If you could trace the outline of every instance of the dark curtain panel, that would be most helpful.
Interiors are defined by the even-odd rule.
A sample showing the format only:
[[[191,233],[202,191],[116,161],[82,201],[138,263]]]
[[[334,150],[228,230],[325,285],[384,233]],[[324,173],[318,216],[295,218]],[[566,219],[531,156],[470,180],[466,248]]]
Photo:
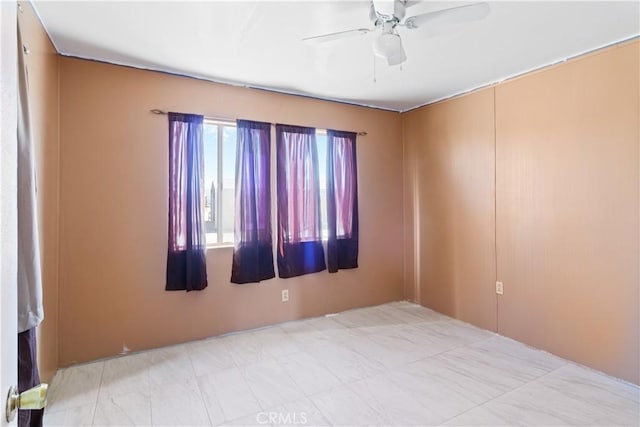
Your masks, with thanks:
[[[329,272],[336,272],[340,269],[358,268],[358,239],[359,235],[356,152],[356,133],[328,130],[327,135],[327,208],[328,214],[327,218],[328,226],[327,261]]]
[[[319,177],[315,129],[295,126],[280,125],[276,125],[278,233],[278,251],[277,256],[279,277],[288,278],[321,271],[326,268],[321,238]]]
[[[231,282],[239,284],[260,282],[275,277],[273,258],[270,198],[270,165],[271,127],[270,123],[266,123],[237,120],[236,188],[235,203],[235,244],[232,267]]]
[[[169,113],[169,214],[167,276],[166,290],[203,290],[207,285],[206,262],[206,240],[204,231],[202,214],[203,164],[203,116],[177,113]]]
[[[37,361],[36,328],[34,327],[18,334],[18,390],[20,393],[40,384]],[[44,409],[38,410],[19,410],[18,415],[18,427],[39,427],[43,425],[43,417]]]

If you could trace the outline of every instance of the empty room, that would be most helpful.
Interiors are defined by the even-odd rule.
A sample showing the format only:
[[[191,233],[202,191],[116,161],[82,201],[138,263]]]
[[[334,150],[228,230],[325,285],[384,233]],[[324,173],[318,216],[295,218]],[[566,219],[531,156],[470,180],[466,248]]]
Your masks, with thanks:
[[[0,1],[1,42],[0,258],[2,342],[0,384],[6,397],[1,425],[35,426],[640,426],[640,3],[636,1],[471,1],[356,0],[352,1]]]

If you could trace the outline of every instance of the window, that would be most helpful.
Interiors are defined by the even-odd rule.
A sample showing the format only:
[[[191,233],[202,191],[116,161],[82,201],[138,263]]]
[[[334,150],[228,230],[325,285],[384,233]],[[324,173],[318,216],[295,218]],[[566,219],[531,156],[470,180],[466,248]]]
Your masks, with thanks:
[[[327,207],[327,132],[323,129],[316,129],[316,141],[318,160],[319,183],[320,195],[321,217],[321,235],[323,240],[328,240]]]
[[[235,122],[205,119],[203,127],[204,151],[204,185],[203,216],[205,223],[206,242],[208,246],[234,244],[235,187],[236,145],[237,130]],[[316,129],[316,141],[318,161],[321,221],[321,232],[322,240],[328,240],[327,207],[327,131],[323,129]]]
[[[204,153],[204,189],[203,212],[207,245],[234,244],[234,239],[235,190],[236,126],[235,122],[217,121],[205,119],[203,127]]]

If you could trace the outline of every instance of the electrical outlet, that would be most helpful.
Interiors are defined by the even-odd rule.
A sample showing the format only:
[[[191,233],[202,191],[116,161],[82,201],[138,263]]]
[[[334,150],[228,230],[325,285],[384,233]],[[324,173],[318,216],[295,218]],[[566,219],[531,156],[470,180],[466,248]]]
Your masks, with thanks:
[[[289,294],[287,289],[283,290],[282,291],[282,302],[287,302],[289,299]]]
[[[503,283],[501,282],[496,282],[496,294],[501,295],[503,295],[503,291],[504,291],[503,287]]]

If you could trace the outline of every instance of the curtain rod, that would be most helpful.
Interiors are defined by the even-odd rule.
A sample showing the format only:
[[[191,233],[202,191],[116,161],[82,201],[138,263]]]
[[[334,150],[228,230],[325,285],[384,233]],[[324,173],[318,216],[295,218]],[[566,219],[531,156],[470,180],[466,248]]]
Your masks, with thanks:
[[[158,109],[151,109],[150,112],[154,114],[161,115],[166,115],[169,114],[165,111]],[[236,121],[233,119],[224,118],[218,117],[206,117],[206,118],[214,120],[227,121]],[[357,132],[358,137],[359,136],[366,136],[368,132]],[[271,123],[272,126],[275,126],[275,123]]]

